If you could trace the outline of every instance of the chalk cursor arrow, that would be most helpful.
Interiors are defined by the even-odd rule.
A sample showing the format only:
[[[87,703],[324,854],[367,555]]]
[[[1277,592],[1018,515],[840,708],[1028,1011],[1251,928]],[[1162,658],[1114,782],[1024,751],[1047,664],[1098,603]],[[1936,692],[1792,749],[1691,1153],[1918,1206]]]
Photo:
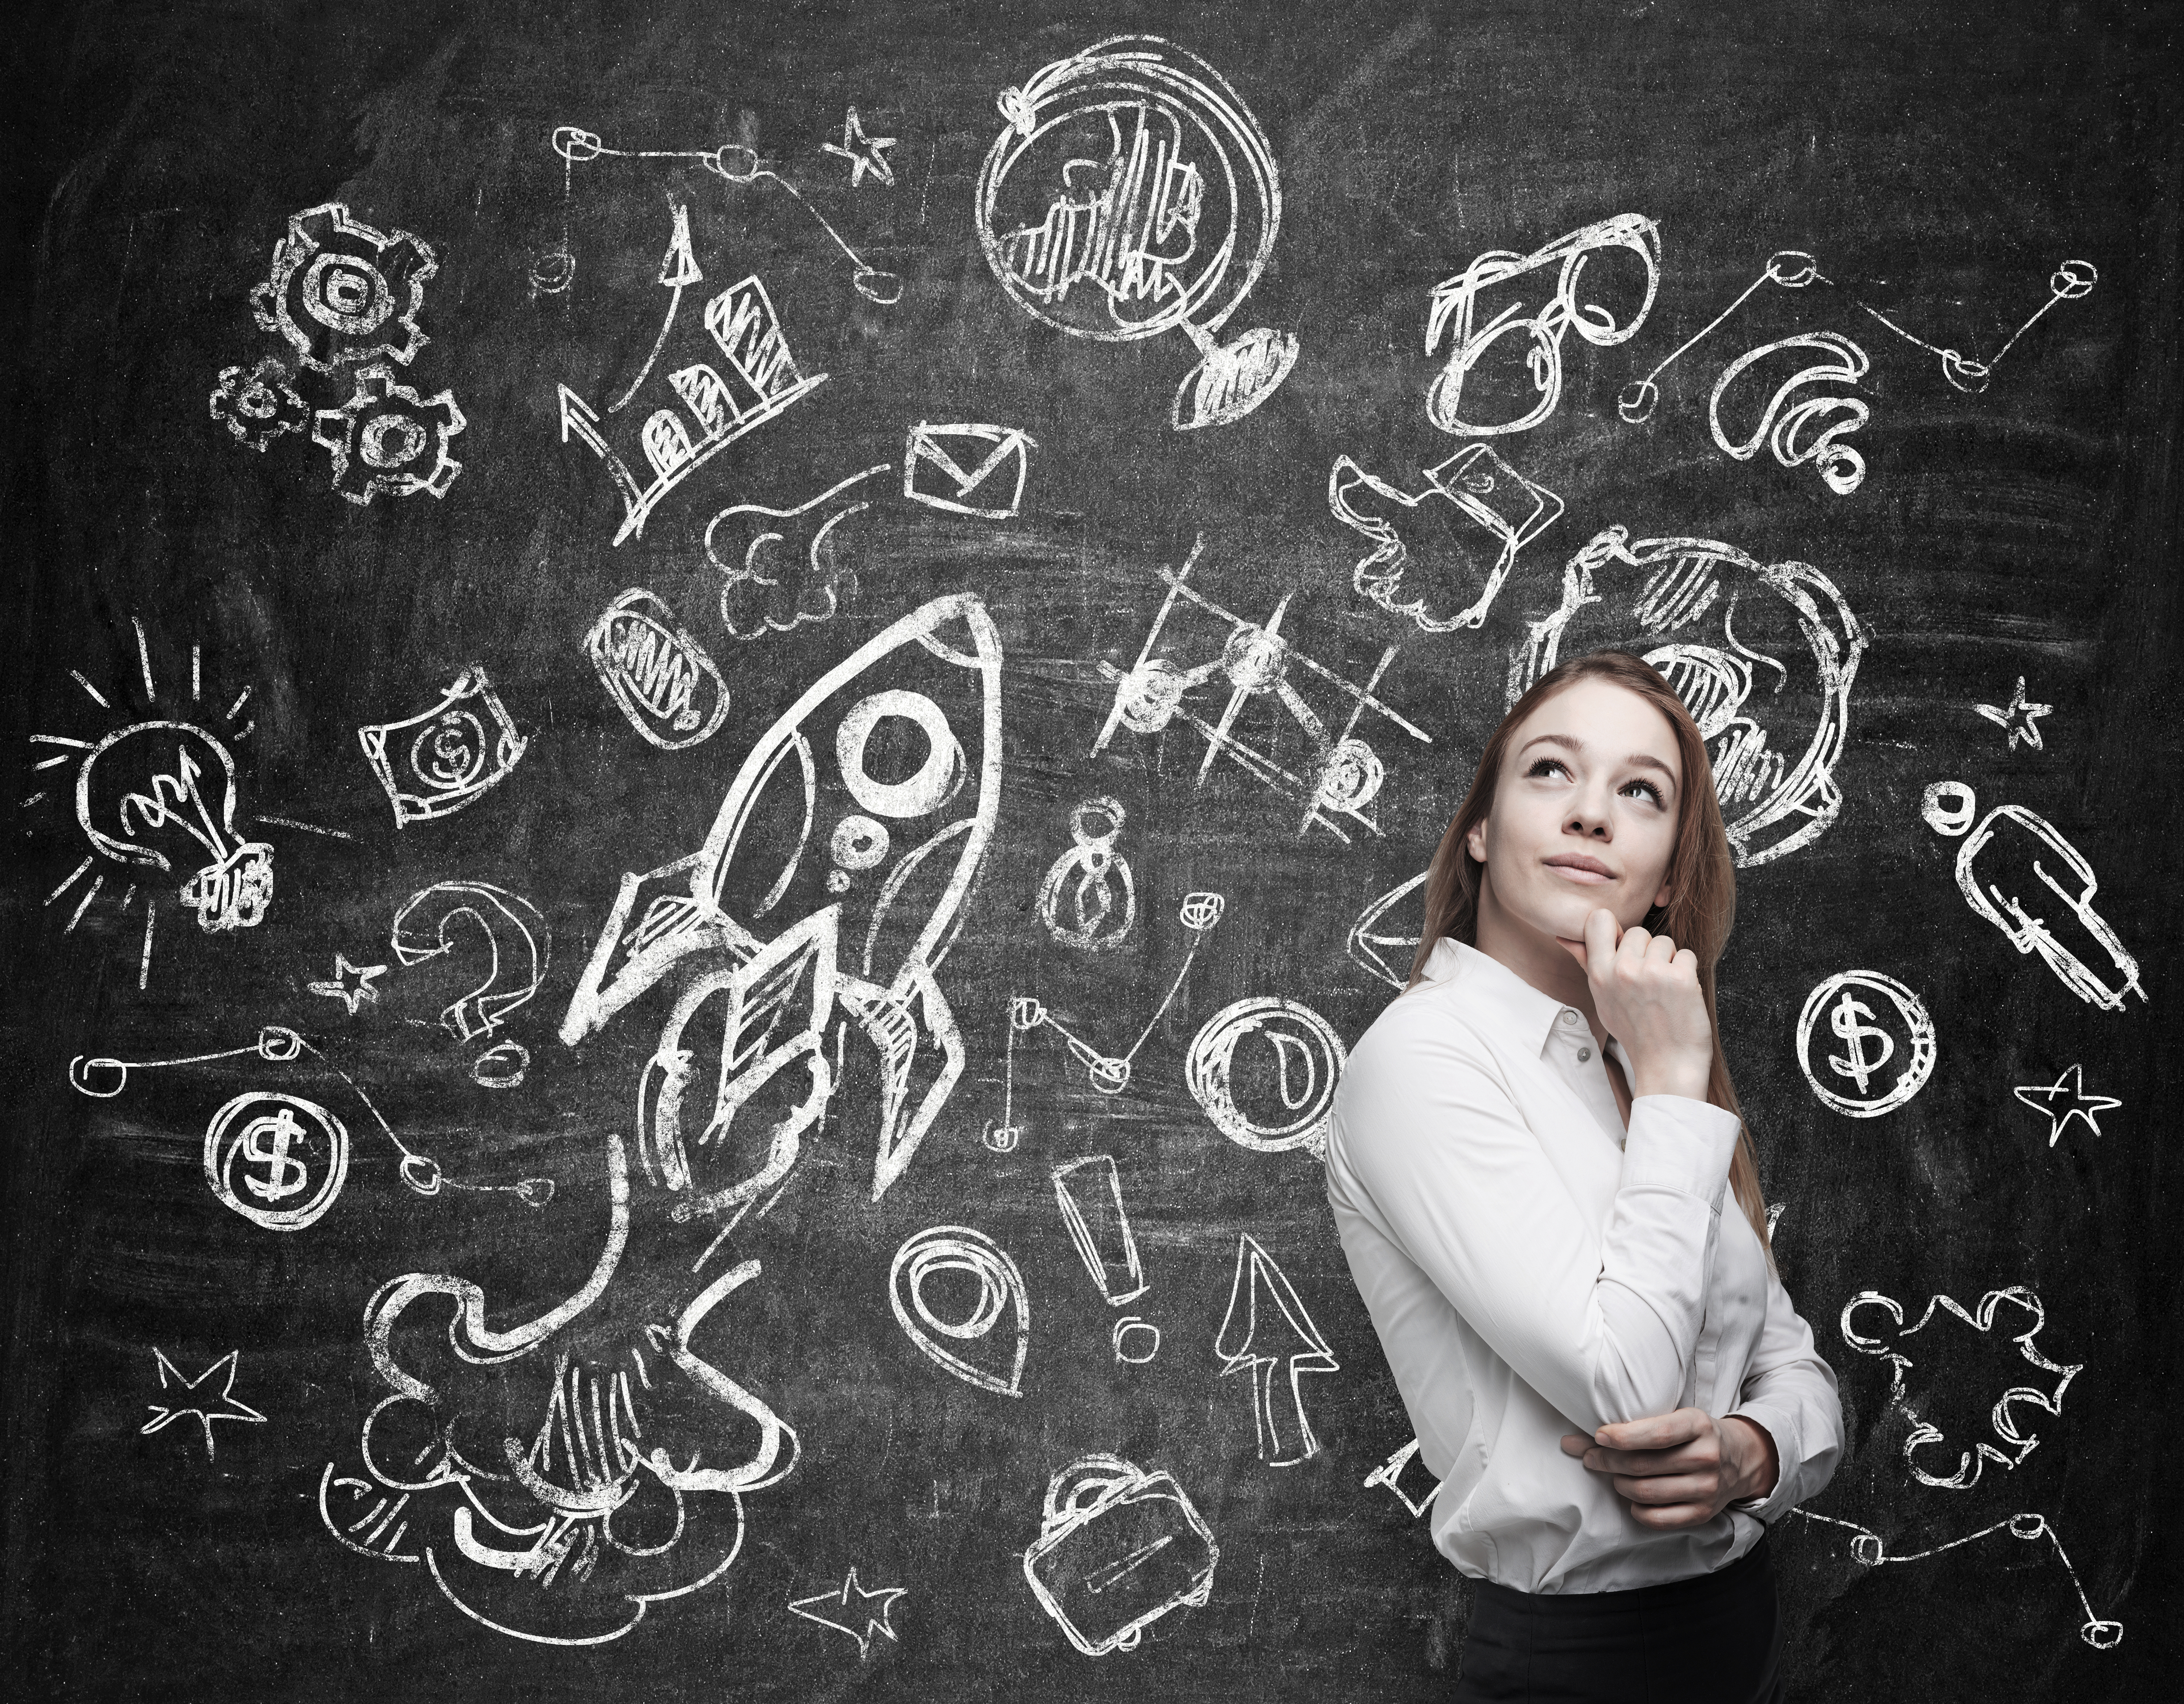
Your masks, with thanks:
[[[1268,1467],[1288,1467],[1309,1459],[1321,1450],[1306,1416],[1298,1382],[1302,1373],[1339,1372],[1339,1364],[1284,1275],[1267,1251],[1250,1234],[1240,1234],[1228,1307],[1216,1338],[1215,1352],[1223,1360],[1223,1376],[1249,1369],[1253,1378],[1259,1457]],[[1276,1372],[1287,1361],[1287,1400],[1283,1400],[1274,1382]]]
[[[701,281],[703,276],[693,253],[687,207],[680,203],[672,204],[672,227],[669,245],[664,255],[657,282],[671,289],[671,301],[654,346],[643,366],[622,394],[609,405],[608,412],[618,412],[633,397],[656,361],[677,317],[683,289],[689,284]]]

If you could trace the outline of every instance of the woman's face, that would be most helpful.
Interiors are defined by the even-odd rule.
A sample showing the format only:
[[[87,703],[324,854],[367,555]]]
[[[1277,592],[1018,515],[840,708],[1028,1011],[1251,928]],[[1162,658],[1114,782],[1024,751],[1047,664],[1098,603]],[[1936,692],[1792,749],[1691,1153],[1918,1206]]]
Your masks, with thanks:
[[[1582,952],[1585,919],[1596,908],[1607,907],[1624,928],[1641,923],[1650,908],[1667,902],[1666,874],[1674,847],[1682,774],[1677,743],[1667,717],[1640,695],[1610,680],[1582,679],[1534,711],[1516,730],[1506,749],[1490,815],[1470,830],[1467,844],[1472,857],[1485,865],[1492,902],[1515,920]]]

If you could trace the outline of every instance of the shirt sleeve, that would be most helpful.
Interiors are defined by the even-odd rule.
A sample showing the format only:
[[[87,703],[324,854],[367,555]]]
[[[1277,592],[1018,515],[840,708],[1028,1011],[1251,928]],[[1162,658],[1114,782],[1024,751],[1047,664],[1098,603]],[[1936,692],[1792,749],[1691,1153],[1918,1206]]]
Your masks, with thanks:
[[[1632,1103],[1619,1187],[1603,1228],[1588,1222],[1512,1098],[1490,1055],[1448,1014],[1425,1007],[1351,1059],[1335,1105],[1334,1156],[1367,1193],[1393,1239],[1502,1360],[1563,1416],[1591,1433],[1607,1423],[1669,1412],[1680,1402],[1702,1321],[1714,1228],[1740,1124],[1735,1114],[1685,1097],[1648,1094]]]
[[[1769,1273],[1766,1315],[1760,1338],[1740,1391],[1738,1405],[1729,1411],[1763,1427],[1774,1440],[1780,1468],[1774,1489],[1762,1498],[1740,1500],[1730,1506],[1769,1525],[1791,1508],[1814,1496],[1827,1484],[1840,1459],[1842,1439],[1837,1379],[1830,1365],[1817,1353],[1809,1324],[1797,1312],[1779,1278]]]

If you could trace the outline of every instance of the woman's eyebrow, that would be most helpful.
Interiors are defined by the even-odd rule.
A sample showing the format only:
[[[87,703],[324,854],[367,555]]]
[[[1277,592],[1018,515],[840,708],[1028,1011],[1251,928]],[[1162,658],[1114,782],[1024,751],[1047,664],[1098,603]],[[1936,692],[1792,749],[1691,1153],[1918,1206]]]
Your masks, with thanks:
[[[1558,746],[1580,756],[1586,749],[1583,741],[1576,736],[1554,733],[1546,733],[1534,737],[1519,748],[1519,755],[1534,745],[1545,742]],[[1633,752],[1624,760],[1632,766],[1657,770],[1668,777],[1673,785],[1675,779],[1674,771],[1661,759],[1644,752]]]

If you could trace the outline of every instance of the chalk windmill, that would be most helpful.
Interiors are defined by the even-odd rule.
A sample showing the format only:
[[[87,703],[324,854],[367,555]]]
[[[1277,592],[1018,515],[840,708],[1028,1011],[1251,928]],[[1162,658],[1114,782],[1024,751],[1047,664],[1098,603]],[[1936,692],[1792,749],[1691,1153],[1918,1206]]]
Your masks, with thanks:
[[[600,414],[566,384],[558,386],[562,439],[578,438],[599,457],[621,493],[626,511],[614,545],[640,533],[656,504],[706,461],[752,430],[778,416],[827,379],[827,374],[802,375],[791,354],[777,313],[761,281],[753,273],[708,299],[701,318],[722,363],[702,359],[669,372],[667,382],[680,406],[659,406],[644,417],[636,444],[652,477],[642,484],[630,462],[602,432]],[[704,279],[691,249],[687,209],[679,206],[657,282],[673,291],[661,332],[643,370],[607,413],[619,413],[642,386],[672,332],[684,288]]]

